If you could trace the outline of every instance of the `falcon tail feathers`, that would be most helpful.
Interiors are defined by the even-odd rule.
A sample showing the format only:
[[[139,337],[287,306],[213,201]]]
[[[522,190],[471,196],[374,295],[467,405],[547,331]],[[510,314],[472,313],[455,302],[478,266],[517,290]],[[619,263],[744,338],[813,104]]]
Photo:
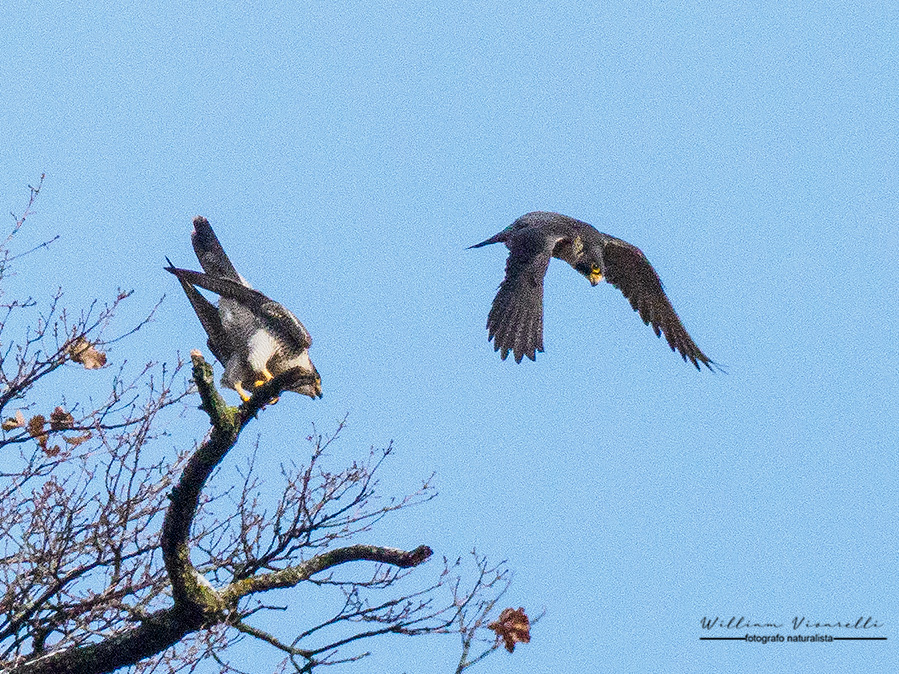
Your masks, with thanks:
[[[482,247],[491,244],[495,243],[504,242],[506,237],[505,236],[506,232],[504,229],[503,231],[486,240],[476,244],[468,247],[467,249],[472,249]]]
[[[245,282],[233,265],[225,252],[207,219],[201,216],[196,216],[193,221],[194,229],[191,236],[192,245],[203,270],[208,274],[235,281],[244,284]]]

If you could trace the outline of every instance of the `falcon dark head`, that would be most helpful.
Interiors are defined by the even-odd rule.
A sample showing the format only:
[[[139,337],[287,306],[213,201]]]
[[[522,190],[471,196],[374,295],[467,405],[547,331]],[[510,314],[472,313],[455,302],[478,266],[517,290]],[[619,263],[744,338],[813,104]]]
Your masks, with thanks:
[[[487,321],[488,336],[504,360],[511,351],[517,363],[525,357],[535,361],[536,353],[543,351],[543,280],[552,257],[566,261],[595,287],[603,278],[623,292],[646,325],[651,325],[657,336],[664,334],[669,346],[699,369],[701,363],[711,370],[715,364],[697,346],[684,328],[665,293],[657,273],[639,249],[623,240],[600,232],[587,223],[556,213],[539,211],[526,214],[495,236],[471,247],[475,248],[501,242],[509,249],[505,276],[494,299]]]
[[[585,250],[578,261],[574,266],[575,270],[587,278],[593,287],[597,285],[603,280],[602,264],[599,253],[602,249],[590,249],[589,251]]]

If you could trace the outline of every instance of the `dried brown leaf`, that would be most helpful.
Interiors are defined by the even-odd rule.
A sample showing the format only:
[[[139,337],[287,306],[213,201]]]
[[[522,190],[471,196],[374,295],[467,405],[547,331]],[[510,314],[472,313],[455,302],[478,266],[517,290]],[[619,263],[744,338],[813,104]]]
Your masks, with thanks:
[[[514,651],[515,644],[519,642],[524,643],[529,643],[530,639],[529,628],[530,626],[528,617],[525,613],[522,606],[517,609],[507,608],[502,611],[497,621],[488,625],[489,629],[493,630],[497,635],[497,639],[503,638],[506,648],[510,653]]]
[[[30,435],[36,439],[47,436],[45,430],[44,432],[45,418],[41,415],[35,415],[28,421],[27,428]]]
[[[53,457],[58,456],[61,450],[59,445],[55,445],[52,447],[47,446],[46,437],[45,435],[41,444],[41,448],[45,455],[49,457]]]
[[[17,428],[25,427],[26,423],[24,416],[21,410],[17,410],[15,416],[7,419],[2,423],[2,429],[7,431]]]
[[[36,440],[43,451],[47,452],[47,445],[48,435],[44,428],[46,421],[43,415],[35,415],[28,421],[27,428],[30,435]]]
[[[98,350],[87,340],[82,335],[67,345],[66,351],[70,356],[73,361],[83,365],[87,369],[97,369],[103,367],[106,363],[106,354]]]
[[[92,436],[91,432],[88,431],[83,434],[79,436],[69,437],[65,437],[63,438],[65,442],[74,447],[79,445],[89,440]]]
[[[61,407],[56,407],[50,416],[50,429],[56,431],[70,429],[74,427],[74,418],[71,414],[67,412]]]

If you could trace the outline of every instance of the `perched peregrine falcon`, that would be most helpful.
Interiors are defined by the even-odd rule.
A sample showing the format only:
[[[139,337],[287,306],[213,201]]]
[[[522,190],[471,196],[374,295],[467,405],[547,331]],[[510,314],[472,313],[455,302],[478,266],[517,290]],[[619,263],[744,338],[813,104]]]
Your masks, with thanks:
[[[494,348],[504,360],[511,351],[519,364],[524,356],[534,360],[537,351],[543,352],[543,285],[550,258],[555,257],[568,263],[595,287],[603,278],[623,292],[646,325],[651,324],[657,336],[664,334],[671,349],[679,351],[685,361],[690,360],[698,370],[701,363],[711,370],[714,363],[695,344],[681,323],[664,291],[659,276],[641,251],[636,247],[622,240],[600,232],[587,223],[554,212],[531,212],[519,218],[511,225],[494,236],[469,248],[501,242],[509,249],[505,276],[494,299],[487,323],[488,340],[494,340]]]
[[[314,398],[321,398],[321,380],[308,355],[311,337],[303,325],[289,310],[251,287],[236,270],[225,253],[208,221],[201,216],[193,220],[192,244],[204,273],[175,268],[170,262],[166,270],[177,277],[208,336],[207,344],[211,352],[226,368],[221,380],[222,385],[235,389],[245,402],[251,397],[244,386],[257,387],[286,371],[297,369],[306,376],[289,389]],[[218,308],[200,294],[195,286],[219,294]]]

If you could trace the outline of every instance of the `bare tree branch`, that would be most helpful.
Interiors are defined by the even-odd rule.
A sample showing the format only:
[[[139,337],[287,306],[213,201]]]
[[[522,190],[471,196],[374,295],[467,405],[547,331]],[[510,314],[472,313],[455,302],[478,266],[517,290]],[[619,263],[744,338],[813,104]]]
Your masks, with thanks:
[[[62,305],[63,293],[58,289],[43,308],[31,297],[0,304],[0,413],[9,408],[0,428],[0,670],[12,674],[109,672],[130,665],[135,674],[191,672],[206,659],[214,660],[224,673],[242,671],[227,661],[227,646],[248,638],[285,655],[282,667],[305,673],[328,665],[357,662],[371,651],[357,648],[382,635],[460,634],[464,640],[459,672],[483,660],[497,645],[485,624],[510,579],[504,564],[492,565],[474,553],[474,574],[459,560],[426,566],[436,574],[422,583],[420,567],[433,556],[426,544],[409,551],[366,543],[382,519],[397,511],[426,503],[436,496],[431,475],[404,496],[384,499],[379,493],[378,473],[395,451],[392,444],[369,452],[367,458],[334,467],[330,449],[344,427],[341,421],[329,437],[312,430],[312,452],[299,464],[285,459],[278,475],[265,475],[266,491],[280,478],[279,493],[266,508],[252,452],[246,464],[232,468],[223,462],[247,425],[284,392],[303,382],[302,371],[285,372],[258,388],[241,406],[230,406],[215,387],[212,368],[197,351],[191,352],[192,380],[184,383],[180,359],[173,367],[152,362],[134,372],[123,360],[114,367],[106,358],[152,320],[158,303],[133,327],[114,337],[107,337],[121,303],[133,295],[121,290],[110,303],[92,302],[84,311],[71,313]],[[85,377],[109,377],[109,393],[97,403],[89,398],[70,403],[51,385],[65,365]],[[184,433],[174,414],[185,415],[194,389],[212,426],[202,442],[173,451],[158,442]],[[324,606],[338,598],[336,611],[314,619],[287,600],[284,607],[262,603],[264,593],[303,586],[319,594]],[[258,615],[289,609],[299,613],[295,632],[286,636],[256,627]],[[23,254],[11,254],[8,247],[33,210],[43,179],[0,249],[0,279]],[[224,471],[236,471],[237,482],[218,478]],[[478,656],[469,656],[475,643],[486,645]]]

